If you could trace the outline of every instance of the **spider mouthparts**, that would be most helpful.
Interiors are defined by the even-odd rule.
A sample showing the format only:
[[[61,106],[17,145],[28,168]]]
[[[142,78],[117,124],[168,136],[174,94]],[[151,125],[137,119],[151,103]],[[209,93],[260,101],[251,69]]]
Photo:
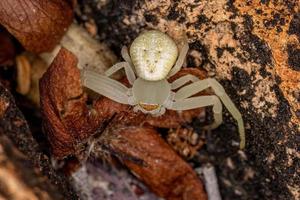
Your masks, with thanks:
[[[139,103],[140,107],[142,107],[144,110],[149,111],[155,110],[159,108],[161,106],[157,104],[151,104]]]

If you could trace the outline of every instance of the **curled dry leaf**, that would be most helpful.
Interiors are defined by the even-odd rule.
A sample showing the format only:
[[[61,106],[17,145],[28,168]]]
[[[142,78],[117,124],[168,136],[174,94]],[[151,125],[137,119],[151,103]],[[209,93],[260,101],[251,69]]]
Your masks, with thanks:
[[[173,127],[178,127],[188,122],[203,113],[203,109],[199,109],[178,113],[169,111],[161,117],[157,118],[146,115],[142,113],[135,113],[130,106],[120,104],[103,97],[94,101],[90,109],[86,105],[87,98],[82,89],[80,81],[80,70],[76,67],[77,61],[75,56],[67,50],[62,48],[41,80],[40,85],[41,105],[44,121],[44,129],[49,139],[55,157],[60,159],[72,154],[76,154],[80,148],[80,145],[85,143],[88,138],[96,133],[101,133],[100,138],[96,139],[95,148],[91,151],[103,150],[103,147],[107,147],[110,153],[115,153],[117,156],[122,155],[119,159],[126,158],[143,161],[140,163],[131,162],[127,159],[123,160],[133,173],[138,175],[149,187],[159,195],[169,199],[206,199],[205,193],[200,181],[191,168],[185,161],[181,159],[159,135],[155,128],[160,127],[168,128]],[[185,70],[182,76],[190,71]],[[108,121],[108,127],[106,127]]]
[[[19,55],[16,58],[16,72],[17,78],[16,80],[17,90],[20,94],[24,95],[33,103],[37,106],[39,106],[40,97],[39,92],[39,81],[43,74],[44,74],[48,67],[47,63],[41,58],[37,55],[29,52],[26,52]]]
[[[29,59],[31,68],[30,81],[30,89],[26,95],[26,97],[32,101],[35,105],[39,106],[40,99],[39,90],[39,81],[40,79],[47,69],[49,65],[47,65],[45,61],[38,56],[37,56],[33,54],[29,54],[25,56]]]
[[[107,132],[109,138],[109,148],[112,148],[114,152],[123,154],[124,155],[121,159],[128,168],[138,177],[142,180],[157,194],[169,200],[203,200],[207,199],[202,184],[193,169],[173,151],[167,143],[159,136],[158,132],[151,128],[139,127],[129,127],[125,128],[123,127],[119,128],[113,127],[112,130]],[[130,158],[136,158],[142,162],[140,162],[135,159],[126,159],[126,155]]]
[[[77,66],[77,58],[70,52],[65,49],[62,49],[57,56],[42,78],[40,82],[41,108],[43,116],[45,120],[43,125],[45,130],[48,135],[54,155],[61,158],[67,155],[74,153],[76,144],[87,137],[94,126],[92,122],[93,115],[89,115],[87,107],[85,103],[86,101],[86,96],[83,92],[80,82],[80,73],[76,66]]]
[[[30,89],[30,80],[31,66],[27,57],[23,55],[20,55],[16,57],[17,73],[17,90],[19,93],[24,95],[28,93]]]
[[[66,31],[68,27],[71,23],[73,18],[73,5],[70,1],[62,0],[32,0],[28,1],[8,0],[2,0],[0,3],[0,23],[13,35],[19,40],[26,49],[37,53],[51,50],[58,43],[62,36]]]

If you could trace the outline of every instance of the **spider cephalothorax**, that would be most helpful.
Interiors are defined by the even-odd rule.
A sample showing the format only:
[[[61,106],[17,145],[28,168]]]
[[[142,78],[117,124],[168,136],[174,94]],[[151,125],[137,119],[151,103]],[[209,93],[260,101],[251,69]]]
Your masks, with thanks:
[[[86,70],[83,71],[83,83],[86,87],[91,89],[102,95],[122,104],[128,104],[134,106],[134,111],[140,111],[157,116],[164,114],[167,109],[180,111],[209,106],[213,106],[214,119],[214,123],[204,128],[212,129],[218,127],[222,122],[222,101],[228,110],[237,121],[241,140],[240,147],[244,149],[245,141],[244,124],[240,113],[231,100],[220,83],[212,78],[201,80],[197,77],[193,75],[185,75],[170,83],[167,79],[177,73],[181,68],[184,62],[188,49],[188,45],[186,42],[179,53],[175,42],[167,35],[159,31],[153,30],[141,34],[132,42],[129,55],[127,47],[123,47],[121,53],[125,61],[115,64],[105,72],[105,75],[101,75],[95,72]],[[129,88],[119,82],[108,77],[122,68],[124,68],[129,84],[133,86]],[[194,96],[194,95],[208,88],[212,88],[216,95]],[[190,82],[191,84],[185,85]]]

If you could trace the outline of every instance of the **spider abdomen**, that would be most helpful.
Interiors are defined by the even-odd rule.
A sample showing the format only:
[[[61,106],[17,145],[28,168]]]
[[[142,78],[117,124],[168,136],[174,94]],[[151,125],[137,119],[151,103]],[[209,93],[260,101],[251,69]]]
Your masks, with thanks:
[[[146,80],[151,81],[157,81],[166,78],[169,72],[176,61],[178,54],[178,50],[175,42],[167,35],[161,32],[153,30],[154,31],[148,31],[138,36],[133,42],[130,48],[130,55],[138,76]]]

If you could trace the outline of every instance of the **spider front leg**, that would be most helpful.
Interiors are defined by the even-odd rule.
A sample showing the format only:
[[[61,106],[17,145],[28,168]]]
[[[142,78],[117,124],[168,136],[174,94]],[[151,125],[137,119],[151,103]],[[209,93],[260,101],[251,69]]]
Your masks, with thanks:
[[[128,62],[121,62],[117,63],[111,67],[107,70],[105,71],[105,75],[108,76],[110,76],[115,73],[119,70],[123,68],[125,69],[125,73],[128,80],[131,85],[133,85],[133,84],[136,79],[136,78],[135,74],[133,70]]]
[[[188,43],[189,42],[185,41],[183,46],[180,52],[177,60],[175,64],[171,70],[168,75],[168,77],[172,77],[174,75],[178,72],[179,72],[183,65],[189,48]]]
[[[82,82],[84,86],[112,100],[122,104],[130,104],[129,101],[129,95],[128,97],[129,92],[129,88],[128,88],[121,83],[106,76],[104,76],[92,71],[84,70],[82,73]]]
[[[117,63],[111,67],[107,70],[106,70],[105,74],[106,76],[110,76],[115,73],[119,70],[123,68],[125,69],[125,73],[128,80],[131,85],[133,85],[133,84],[136,79],[135,73],[133,69],[133,65],[126,46],[123,46],[122,51],[121,49],[121,54],[123,58],[126,62],[121,62]]]
[[[126,46],[123,46],[121,50],[121,55],[124,60],[129,63],[132,69],[133,69],[133,64],[131,58],[129,54],[128,49]]]
[[[173,104],[173,109],[178,110],[182,110],[182,108],[189,109],[200,107],[203,105],[205,106],[203,102],[199,100],[195,100],[193,99],[198,97],[190,97],[192,96],[210,87],[212,88],[215,93],[221,100],[233,117],[237,122],[240,136],[240,149],[244,148],[245,144],[245,133],[243,120],[241,115],[239,111],[226,93],[224,89],[221,84],[214,79],[210,78],[195,82],[180,89],[176,92],[174,98],[175,102]],[[209,102],[205,105],[208,106],[212,104],[212,102]],[[220,122],[216,121],[212,126],[214,126]],[[212,101],[212,99],[208,99],[206,100]],[[199,103],[198,107],[195,103]],[[219,119],[222,119],[218,115]],[[215,99],[214,102],[216,102]]]

